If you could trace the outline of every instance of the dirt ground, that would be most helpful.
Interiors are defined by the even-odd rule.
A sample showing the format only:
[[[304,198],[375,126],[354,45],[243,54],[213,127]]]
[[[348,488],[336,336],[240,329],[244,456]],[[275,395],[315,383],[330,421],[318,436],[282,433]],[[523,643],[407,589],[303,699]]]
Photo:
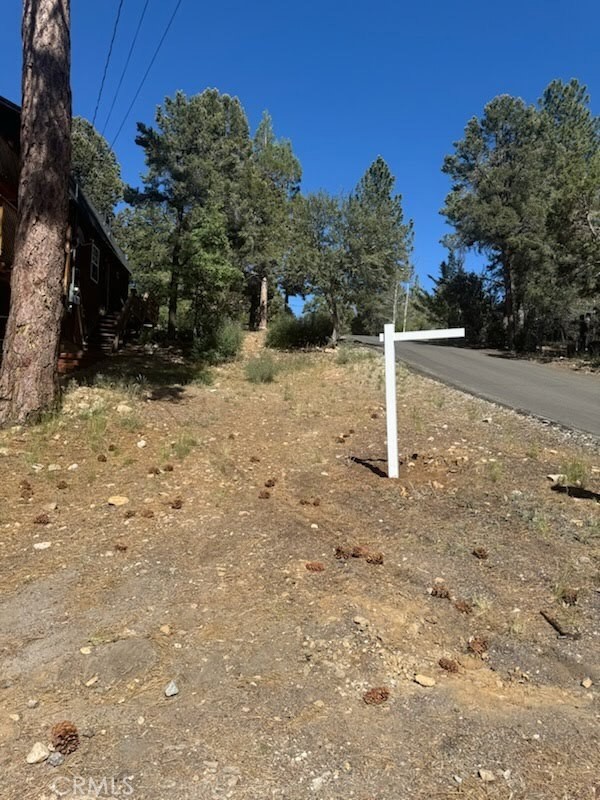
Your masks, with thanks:
[[[600,456],[597,445],[401,370],[398,382],[401,480],[386,479],[382,362],[379,354],[350,351],[276,356],[280,369],[273,384],[248,383],[244,364],[262,346],[259,336],[248,336],[243,361],[213,370],[213,382],[160,355],[117,356],[91,386],[70,386],[62,412],[33,428],[0,432],[0,665],[0,799],[5,800],[112,797],[140,800],[303,800],[411,800],[450,798],[598,800],[600,796]],[[58,765],[25,762],[35,742],[48,744],[52,725],[70,719],[79,730],[79,748]],[[581,498],[553,489],[547,475],[563,472],[582,479]],[[164,695],[173,680],[179,694]]]

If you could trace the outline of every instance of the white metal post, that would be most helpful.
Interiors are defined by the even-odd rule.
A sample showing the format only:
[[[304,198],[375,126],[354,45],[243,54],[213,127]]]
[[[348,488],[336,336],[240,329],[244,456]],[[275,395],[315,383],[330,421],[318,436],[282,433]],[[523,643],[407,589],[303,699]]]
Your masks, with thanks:
[[[398,440],[397,425],[396,390],[395,330],[395,324],[384,324],[384,351],[386,382],[386,416],[387,438],[388,468],[388,478],[399,478]]]
[[[423,341],[439,339],[463,338],[465,334],[465,328],[416,331],[395,333],[395,324],[384,324],[384,333],[379,335],[379,340],[384,342],[384,357],[386,377],[386,420],[388,464],[388,478],[399,478],[396,394],[396,375],[395,342],[410,341]]]

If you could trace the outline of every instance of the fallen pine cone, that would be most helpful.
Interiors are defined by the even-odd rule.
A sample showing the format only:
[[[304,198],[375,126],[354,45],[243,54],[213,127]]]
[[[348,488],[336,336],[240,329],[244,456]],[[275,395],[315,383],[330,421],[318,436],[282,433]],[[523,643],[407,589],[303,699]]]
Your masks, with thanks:
[[[464,599],[459,598],[455,601],[454,605],[457,610],[462,613],[469,614],[473,613],[473,608],[471,603]]]
[[[99,454],[97,458],[97,461],[102,463],[107,462],[107,458],[106,455],[102,454]]]
[[[258,456],[253,455],[249,459],[251,463],[258,463],[260,462],[260,458],[256,457]]]
[[[60,490],[64,490],[68,488],[68,485],[66,481],[62,480],[58,482],[57,487]]]
[[[28,479],[24,479],[20,482],[19,487],[22,489],[27,489],[32,490],[32,487]]]
[[[128,546],[120,543],[116,543],[114,546],[114,550],[118,552],[125,552],[128,550]]]
[[[109,444],[108,449],[111,453],[112,452],[116,451],[116,445],[112,444]]]
[[[354,558],[367,558],[370,551],[366,547],[360,546],[356,546],[352,548],[351,555]]]
[[[79,735],[76,727],[71,721],[63,721],[54,725],[50,732],[51,741],[54,748],[63,755],[68,755],[74,752],[79,747]]]
[[[325,565],[321,562],[306,562],[305,567],[308,571],[315,572],[320,572],[325,571]]]
[[[150,475],[159,475],[160,473],[160,468],[156,466],[154,466],[149,468],[148,473]]]
[[[33,519],[34,524],[42,525],[46,525],[50,524],[50,519],[49,515],[45,513],[42,513],[38,515]]]
[[[483,658],[487,652],[488,648],[488,644],[486,639],[478,635],[470,638],[468,644],[468,649],[473,653],[478,656]]]
[[[560,599],[565,605],[572,606],[576,605],[578,598],[578,590],[576,589],[566,587],[562,589],[560,595]]]
[[[270,488],[274,487],[276,484],[276,479],[272,478],[271,478],[266,481],[265,482],[265,487]]]
[[[258,495],[259,499],[269,499],[271,495],[269,491],[267,490],[261,490]]]
[[[350,558],[352,554],[352,552],[349,548],[345,547],[337,546],[334,553],[336,559],[341,560],[346,560]]]
[[[371,689],[364,693],[363,700],[367,705],[379,705],[385,703],[389,699],[390,693],[386,687],[377,687]]]
[[[149,519],[154,517],[154,511],[150,509],[144,509],[140,512],[140,516],[144,518]]]
[[[384,558],[381,552],[374,551],[369,553],[366,557],[367,563],[375,565],[382,565],[384,562]]]
[[[371,419],[377,419],[379,418],[379,414],[377,412],[373,412],[371,415]]]
[[[128,509],[124,511],[124,516],[127,520],[128,519],[135,517],[136,513],[136,511],[132,509]]]
[[[459,670],[459,666],[457,662],[452,659],[443,657],[439,659],[438,663],[441,668],[449,672],[453,673],[457,673]]]
[[[176,497],[171,503],[171,508],[177,510],[181,509],[183,505],[183,501],[180,497]]]
[[[477,559],[484,560],[488,558],[488,551],[484,547],[478,546],[473,549],[472,553]]]
[[[431,596],[441,599],[450,599],[450,592],[446,584],[442,581],[436,581],[430,591]]]
[[[174,466],[172,465],[174,464],[168,463],[164,465],[163,470],[166,472],[173,472],[174,470]]]
[[[315,508],[316,507],[320,506],[321,502],[320,497],[319,499],[318,497],[313,499],[312,504]]]

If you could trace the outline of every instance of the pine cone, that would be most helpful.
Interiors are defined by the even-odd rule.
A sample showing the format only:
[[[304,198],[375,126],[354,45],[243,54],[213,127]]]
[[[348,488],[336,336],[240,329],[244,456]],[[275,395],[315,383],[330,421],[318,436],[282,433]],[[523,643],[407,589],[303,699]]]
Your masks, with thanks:
[[[51,741],[55,749],[63,755],[68,755],[74,752],[79,747],[79,735],[76,726],[71,721],[63,721],[54,725],[50,731]]]

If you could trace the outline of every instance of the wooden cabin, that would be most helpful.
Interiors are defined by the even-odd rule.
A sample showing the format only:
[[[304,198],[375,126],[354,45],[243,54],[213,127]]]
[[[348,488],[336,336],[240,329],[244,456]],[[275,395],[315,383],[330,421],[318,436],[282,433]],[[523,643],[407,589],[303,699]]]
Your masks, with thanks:
[[[125,338],[149,322],[147,303],[130,289],[131,277],[126,258],[114,239],[107,224],[75,181],[70,179],[70,251],[66,259],[63,285],[65,310],[62,323],[60,371],[66,372],[118,348]],[[10,303],[10,279],[15,250],[20,159],[20,108],[0,95],[0,340],[3,340]]]

